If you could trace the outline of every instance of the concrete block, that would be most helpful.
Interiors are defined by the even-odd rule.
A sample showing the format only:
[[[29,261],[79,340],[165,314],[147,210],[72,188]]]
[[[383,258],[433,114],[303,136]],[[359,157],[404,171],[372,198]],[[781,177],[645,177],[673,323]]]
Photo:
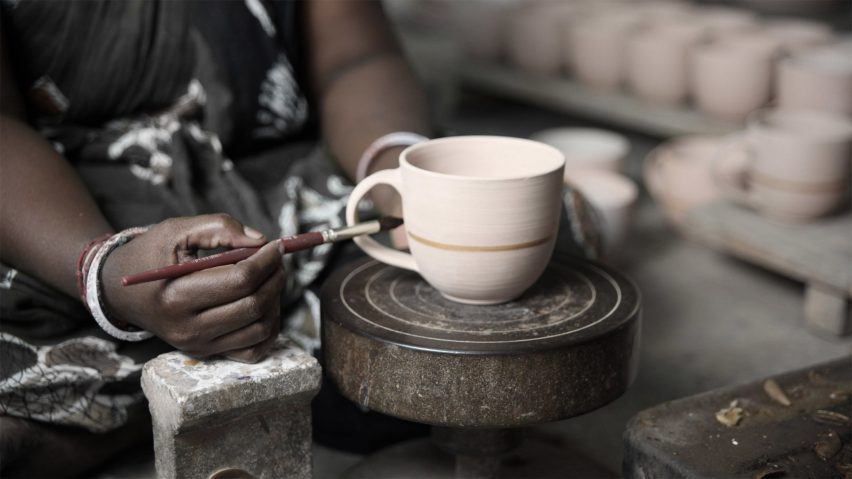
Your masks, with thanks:
[[[148,362],[143,369],[142,387],[148,399],[154,427],[155,451],[157,475],[161,478],[205,478],[224,474],[228,477],[286,478],[311,478],[311,425],[310,402],[320,387],[321,370],[317,360],[283,337],[278,340],[269,357],[256,364],[245,364],[224,359],[196,360],[176,351],[164,354]]]

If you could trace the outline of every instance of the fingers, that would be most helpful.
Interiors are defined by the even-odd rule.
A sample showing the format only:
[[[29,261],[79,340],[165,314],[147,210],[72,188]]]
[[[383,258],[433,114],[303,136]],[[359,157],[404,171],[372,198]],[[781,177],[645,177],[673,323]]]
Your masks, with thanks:
[[[245,327],[261,319],[271,311],[279,312],[281,293],[284,286],[285,275],[282,268],[275,272],[260,288],[251,294],[232,302],[205,310],[197,316],[197,327],[207,332],[211,338],[217,338]]]
[[[280,330],[280,313],[277,311],[270,312],[260,320],[256,321],[245,327],[217,338],[210,343],[208,350],[210,354],[216,354],[239,350],[252,347],[265,341],[272,336],[276,336]]]
[[[245,349],[224,353],[223,356],[229,359],[241,362],[250,363],[255,363],[265,358],[273,346],[278,335],[277,333],[261,343]]]
[[[259,232],[242,224],[227,214],[213,214],[184,218],[177,218],[165,221],[165,226],[174,232],[177,250],[215,249],[221,247],[249,247],[258,246],[266,242],[266,238]]]
[[[280,330],[281,291],[284,285],[285,278],[283,268],[279,268],[257,290],[232,302],[211,308],[191,317],[174,331],[174,335],[164,338],[175,346],[196,356],[203,357],[224,352],[254,347],[270,337],[277,335]],[[252,357],[252,353],[248,352],[246,357]]]
[[[284,272],[278,247],[279,241],[274,241],[266,245],[250,257],[234,265],[227,265],[196,272],[168,282],[163,291],[163,297],[165,302],[191,302],[193,311],[199,312],[227,304],[252,295],[271,277],[278,272]],[[283,277],[279,287],[283,288]]]

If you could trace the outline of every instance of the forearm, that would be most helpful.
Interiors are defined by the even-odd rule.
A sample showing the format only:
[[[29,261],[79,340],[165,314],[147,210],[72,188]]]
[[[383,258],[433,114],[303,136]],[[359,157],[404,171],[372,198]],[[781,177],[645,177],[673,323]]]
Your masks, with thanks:
[[[319,96],[323,134],[333,154],[350,177],[354,177],[360,155],[377,138],[392,131],[411,131],[429,136],[433,132],[426,97],[396,43],[379,5],[374,2],[312,1],[309,12],[312,28],[313,72]],[[395,154],[387,154],[377,162],[386,167],[395,166]]]
[[[403,57],[396,55],[388,55],[376,59],[369,64],[349,73],[347,78],[335,83],[324,97],[322,107],[324,132],[330,148],[347,173],[353,178],[361,154],[378,137],[394,131],[409,131],[429,136],[431,132],[427,104]],[[387,161],[389,154],[382,159]],[[383,166],[396,166],[392,164]]]
[[[112,230],[76,173],[69,163],[56,152],[47,141],[28,125],[3,113],[0,117],[0,237],[0,261],[33,275],[69,295],[76,296],[76,260],[80,251],[89,240]]]

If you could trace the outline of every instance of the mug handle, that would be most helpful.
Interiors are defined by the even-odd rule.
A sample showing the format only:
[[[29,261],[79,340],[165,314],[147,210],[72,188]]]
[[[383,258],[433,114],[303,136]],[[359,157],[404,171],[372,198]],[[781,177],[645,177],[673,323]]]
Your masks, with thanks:
[[[400,168],[381,170],[369,176],[357,184],[351,193],[346,206],[346,224],[350,226],[359,223],[358,210],[358,203],[375,185],[384,184],[394,187],[402,196]],[[377,260],[386,264],[417,272],[418,268],[411,254],[407,253],[382,245],[368,236],[354,237],[353,241],[367,254]]]
[[[754,157],[748,152],[747,160],[734,171],[735,176],[743,178],[743,183],[732,181],[731,177],[722,173],[722,168],[730,164],[731,157],[730,153],[735,148],[743,145],[747,139],[745,134],[741,133],[730,136],[727,140],[717,151],[711,166],[714,183],[720,188],[722,195],[741,205],[750,206],[754,206],[754,199],[750,185],[749,171]]]

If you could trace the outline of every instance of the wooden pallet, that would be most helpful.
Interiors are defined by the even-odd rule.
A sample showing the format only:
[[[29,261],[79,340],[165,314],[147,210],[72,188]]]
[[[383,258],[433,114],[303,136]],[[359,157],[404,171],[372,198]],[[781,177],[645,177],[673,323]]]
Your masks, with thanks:
[[[817,330],[843,336],[852,332],[852,312],[850,306],[852,295],[852,213],[813,222],[797,224],[782,223],[765,218],[750,210],[723,201],[695,208],[687,212],[683,228],[684,233],[692,239],[800,281],[806,284],[804,313],[807,324]]]
[[[727,134],[741,129],[742,125],[738,123],[721,121],[708,117],[689,107],[668,107],[647,103],[626,93],[596,91],[568,78],[530,75],[504,65],[469,62],[461,65],[460,78],[464,86],[572,114],[578,114],[605,123],[615,125],[655,136],[668,137],[686,134]]]

